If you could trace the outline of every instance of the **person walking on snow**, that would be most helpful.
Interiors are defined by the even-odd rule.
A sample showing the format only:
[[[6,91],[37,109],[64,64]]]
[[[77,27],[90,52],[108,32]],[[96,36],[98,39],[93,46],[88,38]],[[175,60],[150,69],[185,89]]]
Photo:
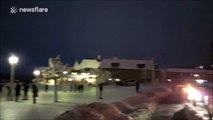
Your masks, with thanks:
[[[20,95],[21,87],[19,83],[18,82],[15,88],[15,94],[16,98],[15,100],[17,103]]]
[[[101,83],[99,83],[99,91],[100,95],[99,93],[99,99],[104,99],[102,98],[103,88],[103,84]]]
[[[45,92],[48,92],[48,84],[45,84]]]
[[[32,86],[33,101],[34,105],[36,102],[36,97],[38,97],[38,89],[36,85],[34,83]]]
[[[24,96],[23,100],[27,100],[28,99],[28,95],[27,95],[29,87],[27,83],[24,83],[23,88],[24,86],[23,90],[24,92]]]
[[[139,90],[140,84],[137,80],[136,82],[136,91],[138,94]]]

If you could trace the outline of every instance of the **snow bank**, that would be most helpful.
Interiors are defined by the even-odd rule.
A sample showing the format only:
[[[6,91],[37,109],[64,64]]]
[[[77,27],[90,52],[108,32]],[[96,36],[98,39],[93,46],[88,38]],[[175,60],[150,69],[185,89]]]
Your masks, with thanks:
[[[123,101],[120,101],[116,102],[111,103],[116,106],[122,113],[129,113],[133,111],[134,109],[134,107],[133,107],[127,103]]]
[[[121,101],[111,103],[111,104],[104,103],[98,102],[94,102],[89,104],[77,106],[73,109],[62,114],[58,116],[55,120],[146,120],[151,119],[151,117],[158,105],[158,102],[164,98],[170,93],[171,93],[171,90],[163,88],[159,88],[154,90],[156,91],[154,92],[144,93],[140,93],[136,95],[128,97]]]
[[[67,111],[56,118],[56,120],[105,120],[104,116],[100,114],[95,110],[91,108],[85,107],[81,107],[68,111]]]
[[[142,101],[144,102],[143,103],[138,105],[136,110],[132,113],[129,115],[135,119],[133,120],[148,120],[152,119],[152,116],[155,111],[157,108],[159,103],[166,97],[173,92],[172,91],[171,89],[162,88],[158,88],[156,89],[145,94],[145,95],[144,99],[147,99]]]
[[[95,102],[90,104],[78,106],[76,107],[72,110],[66,112],[62,114],[58,117],[57,116],[56,120],[133,120],[132,118],[127,115],[126,115],[122,113],[112,104],[103,103],[99,102]]]
[[[195,109],[197,109],[198,108],[191,106],[187,106],[185,107],[179,111],[174,114],[173,119],[174,120],[181,120],[179,119],[186,120],[202,120],[206,119],[206,117],[205,119],[206,115],[203,115],[199,114],[199,111]]]
[[[186,118],[186,120],[201,120],[208,119],[208,112],[211,113],[209,114],[213,114],[213,103],[212,96],[209,96],[209,105],[204,108],[203,108],[200,106],[195,106],[189,105],[182,109],[183,111],[184,109],[184,114]],[[207,113],[206,108],[208,111]]]
[[[143,94],[138,94],[136,95],[135,95],[125,98],[123,101],[132,106],[135,106],[140,104],[146,101],[147,99],[147,97]]]
[[[106,117],[113,117],[119,114],[121,114],[121,112],[112,104],[103,103],[99,102],[96,102],[86,105],[86,107],[89,107],[96,110],[97,112],[105,116]]]
[[[152,115],[155,111],[158,105],[156,102],[150,102],[148,103],[144,103],[138,106],[137,110],[136,110],[130,114],[129,115],[135,119],[133,120],[150,120],[152,116]]]

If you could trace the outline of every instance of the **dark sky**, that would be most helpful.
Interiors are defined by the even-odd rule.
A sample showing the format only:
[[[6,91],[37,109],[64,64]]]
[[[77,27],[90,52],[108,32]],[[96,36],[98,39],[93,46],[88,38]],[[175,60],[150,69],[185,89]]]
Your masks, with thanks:
[[[1,1],[1,17],[0,62],[1,72],[9,73],[8,57],[11,53],[15,53],[20,57],[20,61],[17,67],[17,72],[31,74],[35,66],[47,66],[48,58],[60,54],[63,61],[72,65],[75,60],[80,60],[84,58],[95,58],[99,53],[104,58],[110,58],[114,56],[127,59],[151,59],[153,56],[160,67],[186,66],[205,65],[210,64],[210,43],[213,41],[212,36],[212,14],[213,2],[211,1],[169,1],[132,1],[127,1],[53,1],[38,2],[22,1],[17,2],[5,1]],[[20,13],[14,14],[10,13],[10,6],[25,7],[45,7],[49,9],[48,13]]]

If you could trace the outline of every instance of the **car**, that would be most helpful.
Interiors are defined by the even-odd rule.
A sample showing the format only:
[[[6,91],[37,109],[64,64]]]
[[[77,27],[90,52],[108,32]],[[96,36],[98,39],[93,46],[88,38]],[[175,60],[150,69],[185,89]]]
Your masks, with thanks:
[[[128,80],[126,82],[127,87],[128,86],[132,86],[136,85],[136,80],[132,79]]]

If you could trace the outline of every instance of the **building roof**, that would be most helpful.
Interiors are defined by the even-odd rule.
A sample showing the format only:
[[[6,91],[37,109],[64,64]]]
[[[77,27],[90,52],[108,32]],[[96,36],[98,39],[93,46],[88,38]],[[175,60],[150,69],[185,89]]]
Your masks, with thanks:
[[[99,62],[95,59],[83,59],[79,65],[80,69],[91,68],[99,68],[100,64],[100,62]]]
[[[77,60],[76,60],[73,66],[73,69],[76,70],[80,70],[81,69],[79,64]]]
[[[138,65],[139,64],[143,64],[146,66],[142,69],[146,69],[151,70],[153,66],[153,60],[136,60],[122,59],[115,58],[111,59],[104,59],[101,61],[100,68],[110,68],[125,69],[129,69],[138,70],[143,68],[139,68]],[[112,63],[113,64],[120,64],[116,67],[113,67]]]

